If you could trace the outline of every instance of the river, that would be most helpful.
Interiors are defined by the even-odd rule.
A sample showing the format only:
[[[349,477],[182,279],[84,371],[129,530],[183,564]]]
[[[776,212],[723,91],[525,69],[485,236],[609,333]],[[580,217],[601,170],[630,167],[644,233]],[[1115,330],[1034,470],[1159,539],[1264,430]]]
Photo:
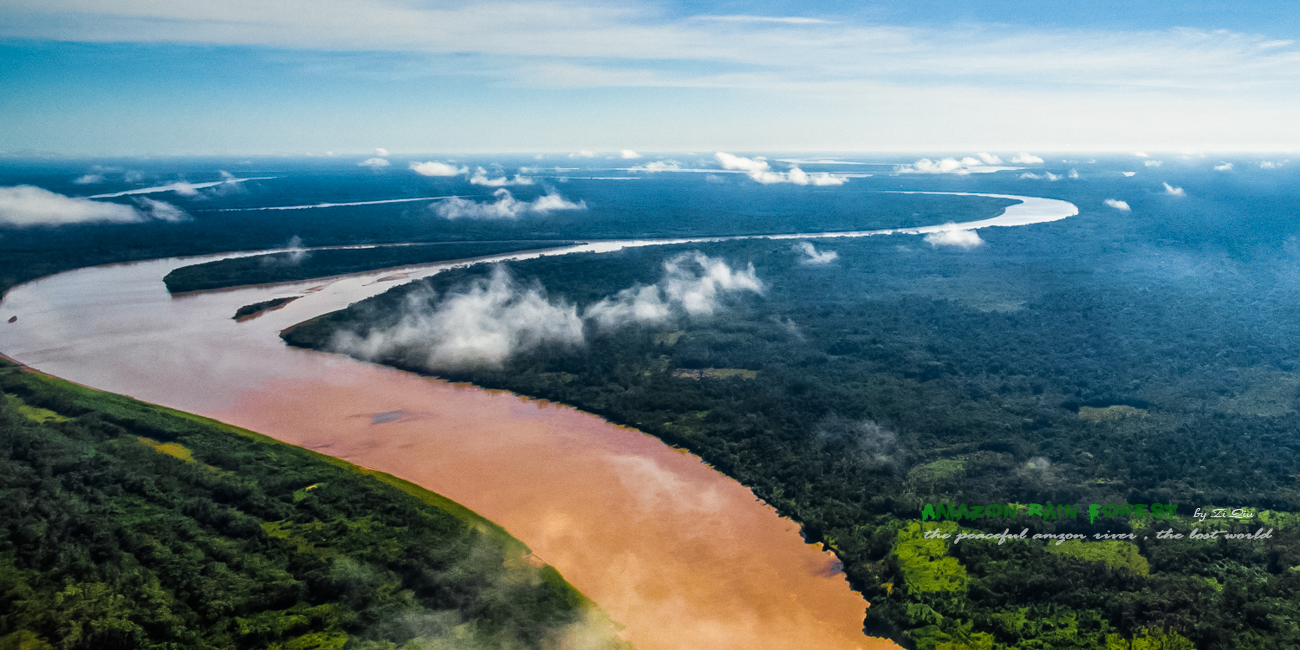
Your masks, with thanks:
[[[436,264],[313,281],[171,296],[160,280],[176,267],[233,256],[226,254],[85,268],[53,275],[11,289],[0,306],[0,321],[18,316],[14,323],[0,323],[0,352],[42,371],[86,385],[213,418],[404,478],[455,500],[503,526],[625,627],[623,635],[641,650],[859,648],[896,647],[887,641],[865,637],[860,629],[867,602],[850,589],[832,554],[802,541],[798,526],[755,498],[751,491],[690,455],[652,437],[568,407],[419,376],[339,356],[285,347],[277,335],[281,329],[454,265]],[[990,220],[929,228],[778,236],[782,238],[857,236],[1041,223],[1078,214],[1072,203],[1031,197],[1006,197],[1023,201]],[[280,309],[238,324],[231,317],[238,307],[275,297],[303,296]],[[718,239],[595,242],[549,252],[606,251],[627,247]],[[497,256],[479,261],[531,257],[534,253]]]

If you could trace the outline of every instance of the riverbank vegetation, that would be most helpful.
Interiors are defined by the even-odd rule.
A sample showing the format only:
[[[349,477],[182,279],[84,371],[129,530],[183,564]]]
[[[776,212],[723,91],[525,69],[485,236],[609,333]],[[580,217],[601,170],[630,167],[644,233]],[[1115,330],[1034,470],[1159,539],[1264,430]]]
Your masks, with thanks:
[[[806,539],[825,544],[840,557],[851,584],[871,601],[865,630],[915,648],[1273,648],[1300,645],[1300,527],[1282,526],[1260,541],[1156,540],[1155,522],[1121,519],[963,521],[963,529],[1056,534],[1137,533],[1135,541],[1066,549],[1038,541],[927,540],[917,537],[924,503],[1177,503],[1180,516],[1166,526],[1184,534],[1207,525],[1188,517],[1196,507],[1247,507],[1283,512],[1298,510],[1300,317],[1295,286],[1278,281],[1279,259],[1266,252],[1240,257],[1206,256],[1189,271],[1189,253],[1124,229],[1100,231],[1096,215],[1058,224],[980,232],[987,245],[970,250],[932,248],[915,239],[885,238],[817,242],[840,255],[832,264],[812,264],[787,242],[751,241],[532,260],[509,266],[520,286],[543,287],[550,302],[585,308],[628,287],[651,285],[664,277],[664,261],[696,248],[739,269],[751,261],[765,290],[727,294],[712,315],[676,313],[659,321],[607,329],[587,320],[583,344],[524,348],[498,366],[431,367],[427,344],[408,336],[402,345],[372,348],[389,365],[574,405],[691,450],[803,525]],[[405,286],[286,331],[289,344],[331,350],[341,332],[360,338],[382,335],[413,314],[436,314],[442,299],[483,283],[492,269],[471,266]],[[1236,526],[1254,532],[1263,519]]]
[[[551,648],[571,637],[591,640],[600,648],[621,648],[609,621],[552,568],[534,562],[523,544],[469,510],[404,481],[209,420],[92,390],[23,369],[5,360],[0,367],[0,648],[132,649],[159,648],[408,649],[438,647],[477,648]]]

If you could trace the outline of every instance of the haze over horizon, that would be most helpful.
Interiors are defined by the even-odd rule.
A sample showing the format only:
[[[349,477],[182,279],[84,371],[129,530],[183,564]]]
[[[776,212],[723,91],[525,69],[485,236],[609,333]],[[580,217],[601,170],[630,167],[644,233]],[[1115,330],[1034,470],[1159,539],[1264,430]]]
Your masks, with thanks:
[[[1300,150],[1300,68],[1296,13],[1283,2],[1254,3],[1251,12],[1204,2],[1156,2],[1140,5],[1104,0],[1047,9],[1025,0],[976,1],[955,9],[937,1],[844,3],[630,2],[613,7],[575,0],[470,3],[391,0],[333,0],[313,4],[311,14],[289,0],[170,3],[159,0],[13,0],[0,7],[0,152],[52,152],[67,155],[163,155],[358,154],[382,145],[398,155],[421,152],[734,151],[909,152],[942,151],[1158,151],[1275,152]]]

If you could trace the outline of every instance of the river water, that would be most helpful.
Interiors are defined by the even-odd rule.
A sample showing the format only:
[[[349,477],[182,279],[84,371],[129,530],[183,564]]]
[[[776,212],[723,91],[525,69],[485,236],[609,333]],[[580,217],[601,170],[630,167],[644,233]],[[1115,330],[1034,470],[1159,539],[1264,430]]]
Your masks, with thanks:
[[[229,254],[95,267],[65,272],[13,288],[3,299],[0,321],[0,352],[45,372],[86,385],[210,417],[404,478],[455,500],[503,526],[625,627],[623,635],[641,650],[859,648],[895,647],[891,642],[865,637],[860,629],[867,602],[850,589],[832,554],[803,542],[797,525],[757,500],[751,491],[690,455],[652,437],[568,407],[423,377],[339,356],[289,348],[277,336],[281,329],[451,266],[437,264],[305,282],[171,296],[160,280],[175,267],[233,256]],[[1007,197],[1023,201],[991,220],[919,229],[779,236],[786,238],[872,235],[1042,223],[1078,214],[1072,203],[1028,197]],[[238,324],[231,317],[239,306],[283,296],[302,296],[283,308]],[[606,251],[625,247],[708,240],[597,242],[549,252]],[[530,258],[534,253],[482,259]]]

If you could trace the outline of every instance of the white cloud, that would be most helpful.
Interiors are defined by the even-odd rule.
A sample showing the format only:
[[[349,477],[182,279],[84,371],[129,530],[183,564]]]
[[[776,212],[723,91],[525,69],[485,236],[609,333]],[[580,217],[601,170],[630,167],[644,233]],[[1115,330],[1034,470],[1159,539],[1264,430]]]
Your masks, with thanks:
[[[493,202],[476,202],[456,197],[443,200],[432,207],[438,215],[448,219],[466,218],[473,219],[514,219],[527,214],[545,214],[557,210],[586,210],[585,200],[577,203],[569,202],[557,193],[551,192],[530,202],[516,200],[507,189],[497,189],[493,195],[497,200]]]
[[[478,167],[473,175],[470,179],[471,184],[489,187],[499,187],[525,185],[533,185],[533,180],[527,177],[516,175],[513,180],[509,179],[504,176],[497,178],[488,178],[486,170],[482,167]]]
[[[1058,181],[1064,177],[1050,172],[1045,172],[1041,175],[1031,172],[1027,172],[1020,175],[1020,178],[1025,179],[1045,179],[1051,181]],[[1075,172],[1072,178],[1077,178],[1077,172]]]
[[[1002,160],[998,157],[985,153],[981,153],[976,157],[967,156],[960,159],[949,157],[938,160],[923,158],[913,163],[895,166],[895,173],[906,174],[914,173],[919,174],[949,174],[964,175],[972,173],[991,173],[1015,168],[1001,166]]]
[[[1185,192],[1183,188],[1173,186],[1168,183],[1163,183],[1165,190],[1168,195],[1177,196],[1185,196]]]
[[[82,223],[132,223],[155,219],[170,221],[180,221],[189,217],[184,212],[168,203],[143,198],[139,200],[140,209],[124,204],[90,200],[85,198],[70,197],[29,185],[0,187],[0,223],[13,226],[53,226]]]
[[[390,163],[387,159],[380,157],[373,157],[359,163],[357,166],[375,168],[389,167]]]
[[[1262,161],[1258,164],[1260,169],[1275,169],[1285,165],[1287,161],[1278,162],[1270,161]]]
[[[390,154],[388,150],[384,148],[376,148],[375,151],[376,156],[381,157],[388,157]]]
[[[838,259],[838,253],[834,251],[817,251],[814,245],[810,242],[799,242],[792,248],[797,252],[802,253],[806,257],[802,260],[802,264],[817,265],[827,264]]]
[[[969,250],[985,243],[974,230],[967,230],[952,228],[929,234],[923,239],[933,247],[944,246],[958,247]]]
[[[1158,167],[1162,166],[1163,162],[1156,160],[1146,160],[1143,164],[1147,167]]]
[[[551,302],[541,287],[524,287],[514,280],[503,266],[496,266],[488,278],[478,278],[447,294],[434,306],[429,295],[416,295],[407,301],[406,312],[398,323],[390,329],[372,332],[363,338],[349,332],[340,332],[332,342],[333,349],[368,359],[377,359],[393,354],[416,357],[433,370],[452,370],[482,366],[497,367],[516,354],[546,345],[579,346],[584,344],[583,325],[574,306],[561,302]]]
[[[86,174],[72,181],[73,183],[79,185],[84,185],[99,184],[104,182],[105,178],[102,174]]]
[[[723,152],[716,152],[715,157],[724,169],[733,170],[738,170],[748,172],[762,172],[770,169],[769,165],[764,157],[747,158]]]
[[[190,218],[187,213],[173,205],[168,203],[147,198],[143,197],[135,199],[149,217],[163,221],[174,222],[186,221]]]
[[[1137,157],[1143,158],[1147,158],[1148,154],[1142,151],[1138,151],[1133,153],[1133,155]]]
[[[678,162],[672,161],[655,161],[632,167],[627,170],[630,172],[662,172],[679,171],[681,168]]]
[[[1068,177],[1073,180],[1076,180],[1080,178],[1080,174],[1078,173],[1077,169],[1071,168],[1068,174]]]
[[[663,322],[674,313],[684,313],[691,316],[709,315],[718,310],[723,293],[747,291],[762,293],[764,285],[757,277],[752,263],[743,271],[736,271],[723,261],[711,258],[697,251],[680,254],[664,261],[664,274],[656,285],[628,288],[587,307],[583,315],[602,329],[610,329],[630,324]]]
[[[1214,166],[1214,170],[1219,171],[1231,171],[1234,167],[1233,163],[1229,162],[1223,162]]]
[[[903,173],[946,174],[957,174],[962,175],[970,173],[969,169],[959,161],[954,158],[947,158],[937,161],[933,161],[927,158],[923,158],[910,165],[901,165],[896,167],[896,172]]]
[[[574,154],[569,154],[569,158],[578,157],[582,157],[591,158],[595,156],[595,152],[588,150],[582,150]]]
[[[468,173],[468,169],[463,166],[459,167],[449,164],[436,161],[420,162],[416,162],[412,161],[409,165],[410,169],[423,176],[438,177],[446,177],[455,176]]]
[[[1026,152],[1021,152],[1020,154],[1012,158],[1012,163],[1023,164],[1041,164],[1045,161],[1040,157]]]
[[[1124,201],[1115,199],[1106,199],[1103,205],[1125,212],[1131,212],[1131,209],[1128,203]]]
[[[799,185],[830,186],[841,185],[848,181],[846,177],[823,172],[808,174],[795,165],[787,172],[772,171],[769,164],[764,157],[747,158],[723,152],[716,152],[715,157],[724,169],[744,171],[750,179],[763,184],[772,184],[789,183]]]
[[[636,159],[642,156],[634,150],[627,149],[623,149],[620,153],[621,159]]]
[[[1124,172],[1119,172],[1122,174],[1126,177],[1131,177],[1135,176],[1137,172],[1131,171],[1128,171]]]

